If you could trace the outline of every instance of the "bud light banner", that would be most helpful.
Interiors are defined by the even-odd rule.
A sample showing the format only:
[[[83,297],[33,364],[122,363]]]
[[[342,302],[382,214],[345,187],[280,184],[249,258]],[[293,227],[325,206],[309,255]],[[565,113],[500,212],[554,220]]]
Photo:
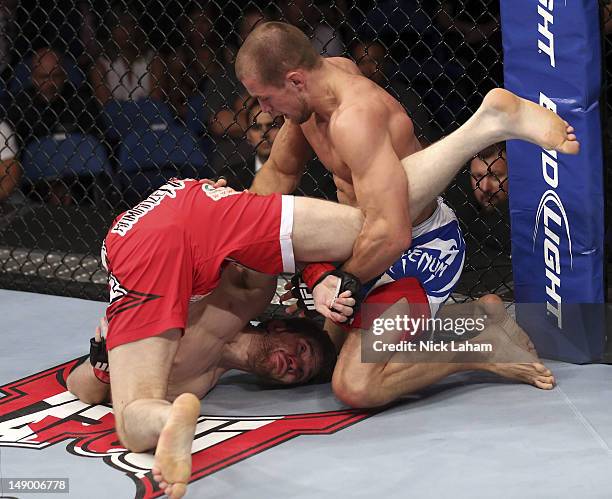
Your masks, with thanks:
[[[558,1],[550,0],[501,0],[501,8],[505,80],[506,88],[555,112],[575,127],[581,146],[580,155],[569,156],[518,141],[508,143],[510,206],[512,234],[512,256],[517,318],[533,339],[541,356],[580,363],[602,359],[604,341],[604,321],[594,317],[587,318],[576,309],[577,304],[604,303],[604,258],[603,254],[604,214],[603,166],[599,99],[601,87],[600,29],[598,3],[591,0]],[[520,303],[530,303],[530,307],[521,307]]]

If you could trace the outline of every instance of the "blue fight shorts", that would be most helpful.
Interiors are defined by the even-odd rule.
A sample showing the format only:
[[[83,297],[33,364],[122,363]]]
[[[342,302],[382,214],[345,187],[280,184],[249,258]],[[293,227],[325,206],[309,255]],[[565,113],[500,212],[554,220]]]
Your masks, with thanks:
[[[422,286],[427,296],[431,313],[434,318],[439,308],[449,297],[461,275],[465,259],[465,242],[456,216],[453,210],[443,202],[442,198],[438,197],[436,210],[428,219],[412,229],[412,244],[390,268],[380,276],[364,285],[361,295],[365,297],[374,290],[386,284],[410,277],[415,278]]]

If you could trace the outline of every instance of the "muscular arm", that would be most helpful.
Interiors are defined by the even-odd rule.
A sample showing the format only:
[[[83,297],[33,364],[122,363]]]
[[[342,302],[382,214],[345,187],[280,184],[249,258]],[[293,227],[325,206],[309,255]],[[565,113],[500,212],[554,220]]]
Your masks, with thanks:
[[[307,161],[313,157],[313,153],[301,130],[300,126],[286,120],[275,138],[269,158],[256,175],[252,185],[249,190],[255,193],[264,195],[277,192],[287,194],[293,192],[298,186]]]
[[[342,110],[330,125],[330,133],[333,144],[342,159],[350,167],[356,198],[365,218],[362,230],[355,242],[351,258],[343,265],[343,269],[356,275],[364,282],[368,281],[383,272],[409,247],[411,240],[411,224],[408,199],[408,181],[400,161],[393,147],[388,129],[388,112],[383,106],[358,104]]]

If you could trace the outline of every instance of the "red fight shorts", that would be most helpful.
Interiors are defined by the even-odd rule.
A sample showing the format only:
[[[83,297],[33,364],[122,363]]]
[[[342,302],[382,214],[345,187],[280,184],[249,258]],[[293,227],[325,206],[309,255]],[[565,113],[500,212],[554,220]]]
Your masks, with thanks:
[[[109,274],[110,303],[106,313],[109,326],[106,344],[109,350],[122,344],[161,334],[170,329],[186,327],[189,302],[192,296],[209,294],[218,284],[224,262],[234,261],[259,272],[270,274],[295,271],[292,240],[294,198],[290,196],[273,195],[263,196],[224,188],[216,189],[199,181],[172,179],[141,203],[117,217],[108,233],[102,248],[102,261]]]
[[[372,290],[362,302],[348,329],[370,329],[375,319],[383,316],[384,312],[394,304],[402,299],[406,299],[410,307],[410,317],[427,319],[431,317],[431,312],[427,295],[420,281],[414,277],[406,277],[390,282]],[[398,341],[412,341],[423,338],[423,330],[412,332],[406,332]]]

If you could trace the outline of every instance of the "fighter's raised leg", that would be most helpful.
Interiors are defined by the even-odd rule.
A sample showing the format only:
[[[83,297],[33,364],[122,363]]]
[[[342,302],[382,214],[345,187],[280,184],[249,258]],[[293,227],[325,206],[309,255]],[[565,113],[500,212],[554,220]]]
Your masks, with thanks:
[[[493,89],[486,96],[478,110],[469,120],[453,133],[428,147],[401,160],[409,180],[409,193],[410,213],[419,214],[429,202],[442,192],[463,165],[484,148],[498,142],[511,139],[519,139],[534,143],[548,149],[554,149],[565,154],[578,154],[579,144],[571,126],[553,112],[530,101],[521,98],[504,89]]]
[[[413,218],[420,214],[426,205],[442,192],[464,164],[484,148],[500,141],[512,139],[521,139],[568,154],[578,154],[579,146],[573,128],[553,112],[525,99],[520,98],[505,89],[494,89],[488,93],[477,111],[469,120],[453,133],[430,146],[403,159],[402,163],[409,181],[409,210]],[[293,243],[296,260],[305,262],[331,260],[342,261],[351,255],[354,241],[361,230],[364,218],[359,210],[343,205],[315,199],[295,197]]]
[[[303,197],[295,197],[292,239],[295,260],[299,262],[338,261],[344,261],[351,256],[354,243],[361,230],[364,218],[360,210],[349,206],[319,199]]]

